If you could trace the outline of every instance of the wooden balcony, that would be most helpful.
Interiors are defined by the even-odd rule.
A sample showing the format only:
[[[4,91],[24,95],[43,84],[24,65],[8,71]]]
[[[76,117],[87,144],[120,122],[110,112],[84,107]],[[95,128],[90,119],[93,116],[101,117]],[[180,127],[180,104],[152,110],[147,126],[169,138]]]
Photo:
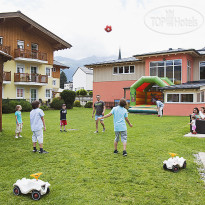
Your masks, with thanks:
[[[48,82],[48,76],[46,75],[35,74],[23,73],[14,73],[14,82],[19,83],[28,83],[28,85],[35,84],[33,85],[38,84],[47,84]]]
[[[43,53],[39,51],[34,51],[23,49],[15,49],[14,52],[14,57],[17,58],[27,58],[39,60],[43,61],[47,61],[47,53]]]
[[[3,72],[3,81],[11,81],[11,71],[9,72]]]
[[[6,46],[0,45],[0,50],[10,55],[10,46]]]

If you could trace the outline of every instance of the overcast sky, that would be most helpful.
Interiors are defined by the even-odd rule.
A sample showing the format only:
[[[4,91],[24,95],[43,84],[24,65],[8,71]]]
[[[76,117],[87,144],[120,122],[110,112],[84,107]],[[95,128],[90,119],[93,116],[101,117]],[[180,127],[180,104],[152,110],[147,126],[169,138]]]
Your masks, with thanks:
[[[128,57],[139,53],[162,50],[170,48],[200,48],[205,47],[205,29],[204,16],[205,0],[57,0],[0,0],[0,12],[11,12],[19,10],[26,15],[49,30],[73,45],[71,49],[55,52],[56,57],[58,55],[70,58],[79,59],[95,55],[100,56],[118,55],[118,50],[121,46],[122,53],[122,57]],[[106,25],[111,25],[113,29],[110,33],[105,32]],[[172,25],[169,25],[171,17]],[[169,19],[166,18],[168,15]]]

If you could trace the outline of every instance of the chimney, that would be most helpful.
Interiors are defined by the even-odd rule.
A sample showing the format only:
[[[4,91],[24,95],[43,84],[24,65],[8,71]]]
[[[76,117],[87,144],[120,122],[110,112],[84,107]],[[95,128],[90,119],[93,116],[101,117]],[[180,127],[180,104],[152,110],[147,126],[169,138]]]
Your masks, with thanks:
[[[121,60],[121,49],[119,47],[119,53],[118,60]]]

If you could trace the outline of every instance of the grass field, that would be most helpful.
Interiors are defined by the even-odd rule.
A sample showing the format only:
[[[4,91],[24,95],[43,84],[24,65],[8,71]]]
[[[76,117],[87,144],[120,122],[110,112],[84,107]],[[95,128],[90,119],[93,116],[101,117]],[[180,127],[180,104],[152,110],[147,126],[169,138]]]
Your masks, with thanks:
[[[60,133],[59,128],[59,111],[45,111],[45,117],[47,130],[44,134],[44,146],[45,150],[49,151],[49,154],[41,155],[37,153],[32,153],[32,144],[31,139],[32,133],[30,129],[29,113],[22,113],[24,123],[23,132],[23,138],[14,139],[15,123],[14,114],[3,115],[3,131],[0,135],[0,151],[1,161],[0,166],[1,170],[0,179],[0,204],[52,204],[56,205],[73,204],[166,204],[205,204],[205,197],[204,182],[200,179],[194,159],[193,154],[198,153],[200,151],[205,151],[205,146],[204,139],[192,138],[184,138],[183,135],[189,132],[188,117],[169,117],[157,118],[156,115],[143,115],[129,114],[130,121],[133,125],[133,128],[128,128],[128,136],[127,157],[122,157],[122,143],[119,144],[119,154],[113,154],[113,147],[114,135],[112,117],[105,119],[106,133],[101,133],[101,126],[99,134],[94,134],[95,128],[94,120],[91,118],[92,110],[83,108],[75,108],[72,110],[68,110],[68,124],[67,129],[79,129],[77,130],[71,130],[66,133]],[[29,178],[29,175],[38,172],[44,172],[40,179],[47,181],[51,184],[51,191],[49,195],[43,196],[41,200],[37,202],[33,201],[29,195],[15,196],[12,191],[15,181],[24,177]],[[187,168],[176,173],[168,171],[164,171],[162,167],[162,162],[169,158],[169,152],[174,152],[187,159]]]

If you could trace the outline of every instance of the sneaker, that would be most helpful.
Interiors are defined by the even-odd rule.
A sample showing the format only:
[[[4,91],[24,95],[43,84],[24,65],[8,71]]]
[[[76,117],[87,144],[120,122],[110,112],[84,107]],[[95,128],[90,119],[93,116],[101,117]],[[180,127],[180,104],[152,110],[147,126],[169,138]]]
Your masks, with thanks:
[[[127,156],[127,153],[125,149],[123,152],[123,156]]]
[[[117,154],[118,152],[118,150],[114,150],[114,154]]]
[[[102,132],[105,132],[105,128],[104,127]]]
[[[19,136],[15,136],[16,140],[18,137]]]
[[[98,133],[98,131],[93,132],[96,133]]]
[[[46,154],[50,152],[45,151],[44,149],[43,152],[39,151],[39,154]]]
[[[64,132],[67,132],[65,129]]]
[[[22,138],[21,134],[19,137]]]
[[[38,152],[37,148],[36,150],[33,150],[34,153]]]
[[[62,132],[62,130],[59,131]]]

